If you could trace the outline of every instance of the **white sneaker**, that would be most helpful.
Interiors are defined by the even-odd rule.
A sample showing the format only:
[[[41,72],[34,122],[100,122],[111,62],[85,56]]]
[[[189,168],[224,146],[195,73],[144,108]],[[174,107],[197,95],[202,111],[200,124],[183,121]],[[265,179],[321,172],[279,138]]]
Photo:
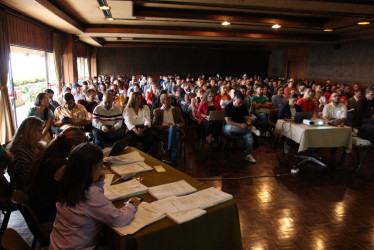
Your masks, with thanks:
[[[251,131],[251,133],[255,134],[253,135],[260,136],[261,135],[260,131],[254,126],[252,126]]]
[[[246,160],[252,163],[256,163],[256,161],[252,154],[248,154],[245,158]]]

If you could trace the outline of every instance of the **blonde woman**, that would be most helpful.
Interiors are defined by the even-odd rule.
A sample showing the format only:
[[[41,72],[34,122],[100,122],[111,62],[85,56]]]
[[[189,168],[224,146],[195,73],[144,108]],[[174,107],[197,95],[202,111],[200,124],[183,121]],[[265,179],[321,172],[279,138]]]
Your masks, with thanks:
[[[42,138],[43,128],[44,123],[41,119],[32,116],[25,119],[21,124],[14,137],[14,138],[8,146],[9,151],[14,155],[14,160],[10,165],[9,163],[8,172],[10,176],[10,184],[13,189],[23,189],[26,178],[31,169],[31,164],[35,157],[39,155],[43,148],[42,144],[40,142]]]

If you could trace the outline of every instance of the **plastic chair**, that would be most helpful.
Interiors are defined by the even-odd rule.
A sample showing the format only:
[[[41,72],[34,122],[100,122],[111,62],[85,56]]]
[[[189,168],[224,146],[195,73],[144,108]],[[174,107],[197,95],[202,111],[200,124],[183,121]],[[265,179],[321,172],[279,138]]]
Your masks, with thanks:
[[[13,250],[27,250],[32,249],[19,234],[17,231],[11,228],[9,228],[5,230],[1,238],[1,245],[2,249]]]
[[[32,244],[32,248],[35,248],[37,241],[42,246],[40,247],[45,247],[49,245],[49,235],[44,229],[36,216],[30,207],[29,208],[28,198],[25,193],[21,190],[16,190],[12,193],[11,200],[12,202],[18,205],[19,209],[25,220],[27,225],[34,236],[34,239]]]
[[[10,192],[9,184],[7,180],[3,174],[1,174],[0,177],[0,209],[1,211],[4,215],[0,230],[0,238],[2,234],[6,229],[9,221],[10,216],[13,211],[18,210],[18,206],[17,205],[12,203],[10,199],[11,195],[11,190]]]

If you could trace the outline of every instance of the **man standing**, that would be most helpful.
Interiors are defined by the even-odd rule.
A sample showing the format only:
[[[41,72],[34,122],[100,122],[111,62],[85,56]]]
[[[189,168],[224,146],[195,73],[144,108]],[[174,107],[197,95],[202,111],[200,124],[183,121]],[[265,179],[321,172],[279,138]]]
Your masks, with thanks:
[[[75,103],[74,96],[70,93],[66,93],[64,96],[64,105],[57,108],[54,113],[54,126],[59,128],[59,132],[66,129],[70,127],[74,127],[83,129],[83,125],[88,125],[91,121],[87,112],[87,111],[83,105],[77,104]]]
[[[163,138],[168,140],[168,147],[167,149],[168,155],[171,155],[171,164],[173,167],[177,167],[178,148],[180,141],[181,134],[183,133],[182,128],[184,125],[184,120],[181,111],[180,107],[173,107],[171,104],[171,100],[170,96],[166,93],[161,95],[160,99],[162,106],[161,108],[156,108],[153,113],[153,125],[155,130],[159,132],[159,136]]]
[[[92,119],[93,133],[95,140],[95,144],[100,147],[104,148],[106,144],[112,145],[115,142],[123,137],[122,120],[122,113],[121,109],[117,106],[113,104],[114,100],[114,96],[110,93],[105,93],[103,96],[103,102],[95,108]]]
[[[323,113],[323,119],[327,122],[331,121],[332,122],[336,124],[340,124],[344,122],[347,116],[347,110],[346,106],[341,103],[340,102],[340,95],[336,92],[331,93],[331,98],[332,102],[324,106]]]
[[[244,101],[244,95],[239,91],[234,94],[233,101],[227,104],[224,110],[224,115],[226,123],[224,127],[224,132],[232,136],[240,136],[244,142],[245,145],[246,159],[247,160],[252,163],[257,163],[252,153],[253,149],[253,138],[251,134],[251,130],[252,124],[251,120],[249,116],[248,109],[247,107],[243,105]]]

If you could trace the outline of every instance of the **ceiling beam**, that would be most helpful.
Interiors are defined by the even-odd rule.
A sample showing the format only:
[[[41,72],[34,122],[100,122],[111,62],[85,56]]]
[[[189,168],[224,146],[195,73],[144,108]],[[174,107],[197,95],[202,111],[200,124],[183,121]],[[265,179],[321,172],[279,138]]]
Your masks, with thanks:
[[[67,22],[76,28],[83,32],[85,28],[83,25],[74,19],[57,7],[47,0],[33,0],[36,2],[53,13]]]
[[[190,9],[168,8],[150,7],[133,4],[133,16],[142,18],[149,17],[156,18],[179,19],[201,20],[218,21],[218,22],[227,21],[241,23],[251,23],[274,24],[307,27],[322,27],[324,23],[329,20],[326,18],[316,18],[296,17],[281,15],[258,13],[251,13],[228,11],[220,11],[206,10]]]

